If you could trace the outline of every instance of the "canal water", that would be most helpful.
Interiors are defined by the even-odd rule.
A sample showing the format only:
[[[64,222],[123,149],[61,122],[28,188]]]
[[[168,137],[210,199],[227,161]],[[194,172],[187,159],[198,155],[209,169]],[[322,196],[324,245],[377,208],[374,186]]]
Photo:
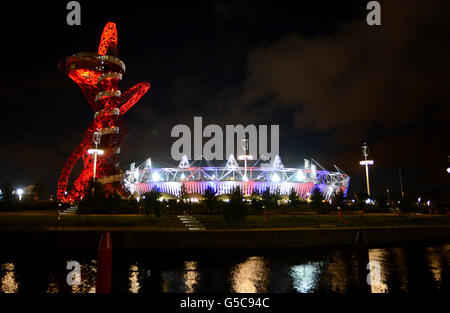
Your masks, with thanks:
[[[116,293],[254,293],[358,293],[358,271],[356,250],[349,248],[275,250],[260,252],[224,251],[188,253],[113,253],[112,291]],[[91,255],[81,252],[34,252],[20,255],[3,252],[0,256],[0,293],[95,293],[96,267],[96,255],[93,251]],[[396,246],[373,248],[368,250],[371,271],[362,275],[369,275],[369,290],[374,293],[449,293],[450,289],[449,261],[450,257],[450,244],[417,246]],[[75,278],[66,267],[70,261],[77,261],[81,266],[81,275],[80,284],[69,286],[67,282],[67,276]]]

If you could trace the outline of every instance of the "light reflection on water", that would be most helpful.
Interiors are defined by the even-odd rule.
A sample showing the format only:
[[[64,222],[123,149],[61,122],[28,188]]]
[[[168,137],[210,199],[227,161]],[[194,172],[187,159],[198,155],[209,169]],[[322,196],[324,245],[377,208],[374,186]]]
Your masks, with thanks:
[[[355,266],[355,261],[349,253],[348,251],[340,250],[334,250],[330,252],[328,260],[328,265],[322,279],[323,283],[325,289],[335,293],[342,293],[346,292],[351,284],[355,274],[356,269]]]
[[[139,268],[136,264],[132,264],[134,265],[131,265],[129,271],[130,271],[130,275],[129,277],[130,283],[129,292],[132,293],[138,293],[140,288],[140,284],[138,279],[139,273]]]
[[[4,293],[17,293],[18,291],[19,285],[16,279],[15,270],[15,264],[11,263],[4,263],[0,265],[3,273],[3,277],[1,279],[1,291]]]
[[[89,262],[85,263],[81,263],[81,284],[79,285],[73,284],[71,292],[74,293],[95,293],[96,289],[96,275],[97,271],[96,266],[96,260],[92,260]]]
[[[313,251],[305,249],[292,254],[287,251],[263,255],[249,255],[242,252],[220,252],[213,254],[197,254],[188,256],[167,254],[151,255],[115,255],[113,262],[112,292],[129,293],[191,293],[214,292],[257,293],[272,292],[325,293],[332,292],[337,293],[354,292],[358,290],[357,260],[355,251],[349,248]],[[379,281],[375,279],[371,271],[372,282],[371,289],[372,293],[393,293],[400,292],[449,290],[449,257],[450,245],[422,247],[396,247],[368,249],[369,261],[380,263]],[[80,255],[81,275],[81,285],[67,286],[66,278],[70,271],[65,266],[69,260],[77,260],[76,256],[69,259],[61,255],[47,255],[38,266],[30,266],[25,256],[14,259],[4,259],[0,254],[0,293],[30,292],[43,293],[95,293],[96,260],[90,257]]]
[[[371,266],[370,272],[371,282],[371,293],[385,293],[389,290],[385,282],[387,281],[386,266],[386,261],[385,263],[387,251],[386,249],[369,249],[369,262],[375,262],[380,265],[379,268]]]
[[[252,256],[245,261],[241,263],[236,265],[232,270],[230,275],[231,285],[231,291],[237,293],[259,293],[268,292],[267,287],[269,280],[270,270],[269,263],[262,257]]]
[[[297,292],[302,293],[308,293],[314,290],[317,286],[317,281],[320,274],[320,262],[312,263],[292,266],[291,269],[290,274],[293,280],[293,287]]]
[[[426,260],[431,271],[437,286],[441,286],[442,276],[442,259],[440,255],[440,250],[435,247],[427,247],[426,249],[427,253],[426,256]]]

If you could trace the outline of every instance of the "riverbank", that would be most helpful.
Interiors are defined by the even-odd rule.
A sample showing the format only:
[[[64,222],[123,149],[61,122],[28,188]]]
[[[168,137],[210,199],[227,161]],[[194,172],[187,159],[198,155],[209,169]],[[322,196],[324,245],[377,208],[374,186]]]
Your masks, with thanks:
[[[219,230],[191,231],[152,231],[144,228],[104,227],[98,226],[91,228],[74,229],[68,228],[64,229],[50,228],[45,231],[0,231],[0,251],[6,251],[19,249],[23,251],[32,250],[60,249],[89,250],[96,251],[101,233],[105,231],[110,231],[114,250],[124,251],[131,250],[156,251],[223,250],[231,249],[235,250],[244,249],[284,249],[310,247],[343,246],[355,245],[356,236],[359,231],[364,231],[369,246],[392,244],[445,243],[450,242],[450,226],[406,226],[323,228],[303,228],[261,229]]]
[[[358,227],[387,226],[450,226],[450,218],[442,215],[407,214],[402,215],[392,214],[344,214],[340,217],[332,214],[327,215],[305,214],[300,215],[288,214],[283,214],[270,215],[265,218],[261,215],[249,215],[246,219],[235,224],[228,224],[222,215],[190,215],[207,230],[247,229],[310,228]],[[147,217],[143,215],[129,214],[97,215],[61,215],[59,221],[56,212],[30,212],[12,213],[0,212],[0,231],[43,231],[56,228],[61,229],[73,229],[77,230],[90,229],[97,227],[116,229],[118,227],[124,227],[131,230],[144,228],[149,231],[180,231],[188,230],[179,215],[174,214],[158,217]]]

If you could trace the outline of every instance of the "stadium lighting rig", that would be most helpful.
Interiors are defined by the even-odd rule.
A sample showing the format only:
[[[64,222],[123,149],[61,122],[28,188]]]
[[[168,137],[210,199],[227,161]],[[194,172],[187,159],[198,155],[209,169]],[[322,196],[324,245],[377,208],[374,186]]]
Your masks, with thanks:
[[[373,160],[369,160],[367,159],[369,151],[366,143],[364,143],[362,147],[362,152],[364,157],[364,161],[360,161],[360,165],[365,166],[366,176],[367,193],[370,198],[370,193],[369,174],[369,166],[374,164],[374,162]]]

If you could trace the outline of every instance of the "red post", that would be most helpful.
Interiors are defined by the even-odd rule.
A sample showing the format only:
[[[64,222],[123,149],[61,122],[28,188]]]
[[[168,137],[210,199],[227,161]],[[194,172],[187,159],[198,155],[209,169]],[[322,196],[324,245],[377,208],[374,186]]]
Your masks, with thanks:
[[[100,241],[98,248],[97,271],[96,289],[96,293],[110,293],[111,291],[112,262],[112,246],[110,234],[109,232],[103,232]]]

